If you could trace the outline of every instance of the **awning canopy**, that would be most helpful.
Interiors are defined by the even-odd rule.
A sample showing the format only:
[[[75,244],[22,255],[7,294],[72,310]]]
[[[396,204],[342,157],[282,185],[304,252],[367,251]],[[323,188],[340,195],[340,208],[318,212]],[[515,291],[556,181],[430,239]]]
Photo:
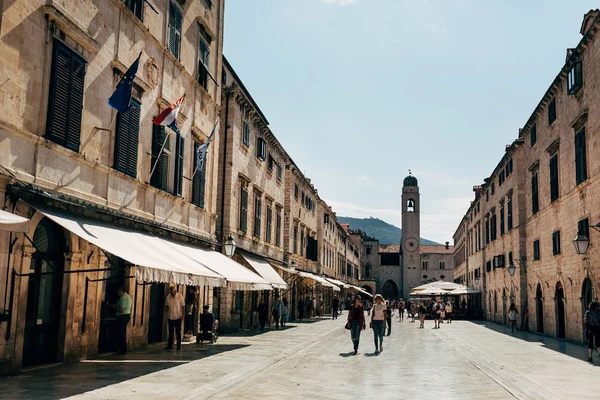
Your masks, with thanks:
[[[287,284],[283,279],[264,258],[256,256],[243,252],[242,255],[255,271],[263,278],[270,283],[273,288],[280,289],[287,289]]]
[[[317,275],[307,272],[302,271],[298,271],[298,274],[302,277],[314,280],[320,283],[324,286],[333,288],[334,291],[341,291],[339,287],[338,286],[331,283],[325,279]]]
[[[16,215],[6,211],[0,210],[0,231],[6,231],[26,233],[29,231],[29,219]]]
[[[356,290],[357,291],[364,294],[368,295],[369,297],[373,297],[373,295],[367,291],[361,288],[354,285],[352,285],[348,284],[349,287]]]
[[[350,285],[344,282],[340,281],[339,280],[327,277],[326,280],[333,284],[338,285],[336,286],[341,286],[345,288],[349,288],[350,286]]]
[[[458,295],[475,294],[479,294],[482,292],[479,290],[475,289],[465,286],[453,290],[446,294],[453,295]]]
[[[39,205],[33,205],[37,210],[72,233],[112,254],[125,260],[136,266],[136,278],[141,281],[172,283],[199,286],[223,286],[226,282],[223,276],[213,271],[200,262],[175,249],[176,243],[153,236],[148,233],[71,213],[63,210]]]
[[[432,282],[415,287],[411,290],[414,292],[419,292],[423,290],[433,288],[448,291],[456,289],[462,287],[463,285],[456,283],[453,282],[441,281],[442,280],[438,281]]]

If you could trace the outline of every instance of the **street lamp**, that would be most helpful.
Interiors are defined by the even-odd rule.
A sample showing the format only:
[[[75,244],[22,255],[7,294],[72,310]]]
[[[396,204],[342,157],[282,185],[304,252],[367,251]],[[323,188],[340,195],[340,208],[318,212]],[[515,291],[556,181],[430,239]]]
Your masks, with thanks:
[[[288,267],[290,270],[295,271],[295,263],[293,259],[291,263]]]
[[[474,280],[475,284],[475,285],[479,285],[480,281],[480,277],[479,276],[475,276]]]
[[[232,257],[234,254],[237,246],[232,236],[230,235],[229,235],[224,245],[225,249],[225,253],[228,257]]]
[[[586,255],[589,247],[589,240],[588,236],[584,233],[580,231],[573,240],[573,243],[575,247],[576,253],[579,255]],[[599,232],[600,232],[600,223],[598,223],[589,227]]]
[[[515,272],[516,272],[516,268],[513,262],[511,262],[508,267],[508,271],[510,276],[514,276]]]

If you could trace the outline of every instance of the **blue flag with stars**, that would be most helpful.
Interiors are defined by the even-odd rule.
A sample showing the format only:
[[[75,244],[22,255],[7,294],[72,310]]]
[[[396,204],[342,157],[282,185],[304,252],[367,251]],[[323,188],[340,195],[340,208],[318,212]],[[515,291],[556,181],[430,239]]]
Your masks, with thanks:
[[[141,56],[141,52],[138,57],[132,64],[121,78],[114,92],[108,101],[108,104],[119,112],[124,113],[130,109],[131,105],[133,82],[138,69]]]

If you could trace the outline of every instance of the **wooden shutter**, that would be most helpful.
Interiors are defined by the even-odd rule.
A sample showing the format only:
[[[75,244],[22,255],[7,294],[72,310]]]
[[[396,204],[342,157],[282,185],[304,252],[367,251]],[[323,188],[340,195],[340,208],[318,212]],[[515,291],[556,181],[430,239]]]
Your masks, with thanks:
[[[193,186],[192,203],[201,208],[205,208],[205,186],[207,163],[208,154],[205,154],[204,165],[203,170],[195,172],[193,180]],[[200,144],[194,142],[194,155],[196,155],[199,150]],[[194,156],[194,167],[193,171],[196,171],[197,167],[197,158],[198,157]]]
[[[276,245],[279,246],[281,245],[281,215],[279,211],[277,211],[276,220]]]
[[[539,207],[538,202],[538,183],[537,174],[533,174],[531,182],[532,198],[532,211],[534,214],[538,212]]]
[[[180,58],[181,29],[182,21],[182,17],[180,11],[171,0],[169,8],[169,17],[168,21],[169,25],[168,30],[169,37],[168,38],[168,45],[169,49],[174,56],[178,59]]]
[[[54,42],[54,48],[47,128],[47,138],[74,151],[79,151],[85,75],[85,61],[59,42]]]
[[[247,211],[248,193],[246,188],[242,186],[241,190],[240,203],[240,228],[243,232],[247,232]]]
[[[177,133],[176,138],[176,153],[174,173],[174,194],[181,197],[182,196],[183,180],[184,151],[184,140],[183,136],[179,133]]]
[[[558,159],[556,154],[550,160],[550,179],[551,191],[550,196],[552,202],[558,198]]]
[[[135,178],[137,173],[137,160],[139,133],[140,115],[140,103],[136,100],[132,98],[132,105],[129,111],[125,113],[118,113],[117,120],[115,155],[114,168],[122,172]]]
[[[272,208],[271,206],[267,206],[266,217],[266,234],[265,238],[266,242],[270,243],[272,239]]]
[[[575,151],[576,173],[576,184],[579,184],[587,179],[586,154],[585,132],[585,128],[583,128],[575,134]]]
[[[150,184],[158,189],[165,190],[163,183],[163,165],[164,161],[162,156],[160,153],[164,142],[166,137],[165,127],[153,124],[152,141],[152,159],[151,168],[155,167],[150,180]]]

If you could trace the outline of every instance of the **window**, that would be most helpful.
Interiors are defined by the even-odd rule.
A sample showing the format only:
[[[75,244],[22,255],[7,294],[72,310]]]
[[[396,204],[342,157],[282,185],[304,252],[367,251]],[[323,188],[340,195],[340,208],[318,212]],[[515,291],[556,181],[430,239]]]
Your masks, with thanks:
[[[530,132],[530,145],[533,147],[536,143],[537,139],[536,124],[535,124],[531,127]]]
[[[206,41],[201,38],[199,42],[199,62],[198,73],[199,71],[198,79],[198,83],[206,90],[208,85],[209,71],[209,61],[210,51],[209,46]]]
[[[275,242],[276,246],[281,246],[281,223],[282,221],[280,212],[278,209],[276,217],[276,229]]]
[[[497,236],[497,232],[496,228],[497,222],[496,215],[495,213],[491,216],[490,221],[491,226],[490,229],[490,237],[491,241],[492,241],[496,240]]]
[[[204,165],[201,171],[196,169],[198,168],[197,161],[197,157],[194,157],[194,166],[193,171],[195,171],[193,176],[192,197],[192,203],[197,206],[201,208],[205,208],[205,194],[206,178],[207,160],[208,154],[205,154]],[[198,154],[199,150],[200,144],[195,142],[194,145],[194,154]]]
[[[507,200],[507,230],[509,231],[513,228],[512,209],[512,196],[509,196]]]
[[[503,169],[499,174],[498,183],[499,181],[499,186],[502,186],[503,182],[504,184],[505,176],[505,170]]]
[[[293,230],[293,252],[294,254],[298,254],[298,245],[297,241],[298,237],[298,228],[296,225]]]
[[[581,61],[576,61],[572,66],[568,74],[568,80],[567,91],[569,95],[576,94],[582,86],[583,81],[582,76],[582,65]]]
[[[415,201],[412,199],[408,199],[407,204],[407,212],[414,212],[415,210]]]
[[[500,234],[501,236],[504,235],[505,231],[505,215],[504,204],[501,204],[500,207]]]
[[[296,182],[294,189],[294,196],[297,201],[299,193],[299,188],[297,183]]]
[[[253,229],[254,227],[253,233],[255,238],[260,238],[261,230],[262,208],[262,201],[258,194],[255,195],[254,216],[254,224]]]
[[[552,235],[552,241],[553,255],[557,255],[561,253],[560,242],[560,231],[554,231]]]
[[[268,172],[272,173],[274,168],[275,162],[273,157],[269,152],[268,159]]]
[[[492,183],[491,186],[491,195],[493,196],[495,193],[495,183]]]
[[[427,261],[423,261],[422,264],[422,268],[423,270],[427,270],[428,268],[428,263]]]
[[[540,260],[540,244],[539,240],[537,240],[533,242],[533,254],[534,260]]]
[[[248,147],[250,147],[250,129],[249,125],[245,122],[243,124],[243,144]]]
[[[58,41],[54,41],[54,45],[47,122],[47,128],[46,137],[50,140],[74,151],[79,151],[80,141],[81,121],[83,105],[83,97],[85,73],[85,64],[84,60]]]
[[[272,239],[272,208],[271,206],[267,206],[266,213],[266,235],[265,239],[267,243],[271,243]]]
[[[558,199],[559,195],[559,188],[558,165],[558,154],[554,154],[550,160],[550,198],[552,202]]]
[[[247,221],[248,199],[248,191],[246,187],[242,185],[241,189],[240,202],[240,216],[239,229],[246,234],[247,230]]]
[[[366,248],[366,254],[369,255],[371,254],[371,248],[372,247],[368,246]]]
[[[486,245],[489,244],[490,240],[490,222],[489,217],[486,217],[485,226],[485,241]]]
[[[165,126],[161,126],[153,124],[152,139],[152,159],[151,168],[153,168],[152,174],[150,180],[151,185],[161,190],[167,190],[168,186],[168,178],[170,151],[170,140],[167,138]]]
[[[489,200],[489,190],[486,190],[486,202],[490,201]]]
[[[556,110],[556,100],[554,97],[550,102],[548,106],[548,124],[551,125],[555,121],[557,117]]]
[[[301,193],[301,202],[304,206],[305,202],[305,194],[303,190]]]
[[[144,0],[125,0],[125,5],[138,19],[142,20],[143,18],[143,6]]]
[[[589,238],[589,219],[587,218],[584,219],[579,221],[578,224],[578,234],[582,234]]]
[[[169,6],[168,33],[168,50],[178,59],[180,59],[181,32],[182,28],[182,16],[181,12],[177,6],[175,5],[173,1],[170,1]]]
[[[586,153],[586,149],[585,128],[581,128],[575,135],[575,150],[576,184],[578,185],[587,179]]]
[[[302,228],[300,235],[300,255],[303,256],[304,256],[305,246],[305,236],[304,231]]]
[[[531,182],[532,200],[532,213],[535,214],[539,211],[538,192],[538,181],[537,172],[533,174]]]
[[[126,112],[117,114],[116,131],[116,138],[114,168],[130,176],[135,178],[137,174],[137,164],[138,146],[140,119],[140,104],[137,100],[132,99],[131,109]]]
[[[277,173],[276,178],[277,176],[277,181],[282,182],[282,176],[283,170],[281,165],[277,164],[276,163],[277,169]]]
[[[181,197],[183,192],[183,176],[184,156],[185,142],[183,136],[179,133],[177,133],[176,138],[176,147],[174,177],[174,195]]]
[[[440,261],[439,265],[439,269],[442,270],[446,269],[445,268],[445,262]]]
[[[266,141],[262,138],[258,138],[257,147],[257,151],[256,155],[259,160],[264,161],[266,160]]]
[[[329,224],[330,220],[330,215],[325,213],[324,216],[324,224]]]
[[[492,268],[492,263],[491,261],[487,261],[486,264],[486,270],[487,272],[491,272]]]

